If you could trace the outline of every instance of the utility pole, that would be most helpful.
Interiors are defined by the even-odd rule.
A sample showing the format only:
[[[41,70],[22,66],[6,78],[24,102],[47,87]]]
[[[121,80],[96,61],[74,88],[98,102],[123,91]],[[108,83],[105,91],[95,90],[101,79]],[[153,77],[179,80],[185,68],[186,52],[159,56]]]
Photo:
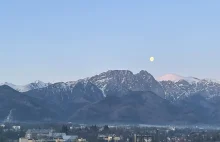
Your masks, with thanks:
[[[159,142],[159,130],[157,128],[156,133],[155,142]]]

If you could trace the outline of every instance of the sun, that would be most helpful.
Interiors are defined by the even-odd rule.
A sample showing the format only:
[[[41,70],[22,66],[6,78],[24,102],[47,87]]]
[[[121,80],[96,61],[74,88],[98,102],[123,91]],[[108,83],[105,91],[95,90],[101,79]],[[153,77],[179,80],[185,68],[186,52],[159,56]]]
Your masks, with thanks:
[[[154,57],[150,57],[150,61],[153,62],[154,61]]]

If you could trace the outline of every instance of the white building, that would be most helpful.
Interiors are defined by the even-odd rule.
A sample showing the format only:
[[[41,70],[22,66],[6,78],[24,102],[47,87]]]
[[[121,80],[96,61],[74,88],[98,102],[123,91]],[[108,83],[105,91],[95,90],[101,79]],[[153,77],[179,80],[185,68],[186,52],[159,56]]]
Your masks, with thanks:
[[[86,139],[81,139],[83,138],[79,139],[78,138],[77,142],[87,142]]]
[[[3,124],[0,125],[1,128],[5,128],[5,125]]]
[[[16,131],[19,131],[21,128],[21,126],[12,126],[12,129]]]

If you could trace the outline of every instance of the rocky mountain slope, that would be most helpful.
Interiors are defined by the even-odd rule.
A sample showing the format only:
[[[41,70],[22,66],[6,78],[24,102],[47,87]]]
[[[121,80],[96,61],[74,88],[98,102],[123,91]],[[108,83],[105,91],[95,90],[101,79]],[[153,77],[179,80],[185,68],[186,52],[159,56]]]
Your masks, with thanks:
[[[46,106],[47,102],[46,102],[43,100],[41,100],[22,94],[19,92],[5,85],[1,86],[0,87],[0,120],[5,121],[9,121],[7,122],[14,121],[38,121],[55,120],[59,120],[59,117],[57,112],[49,107]]]
[[[151,91],[155,93],[163,98],[166,97],[163,95],[165,95],[163,90],[160,84],[155,80],[153,76],[146,71],[143,71],[143,70],[136,74],[134,74],[130,71],[126,70],[112,70],[108,71],[92,77],[88,79],[90,81],[97,86],[103,91],[104,96],[108,96],[113,95],[121,96],[126,94],[130,91]]]
[[[66,118],[73,113],[78,109],[89,104],[102,100],[104,98],[102,92],[97,86],[93,84],[89,81],[82,80],[78,80],[80,81],[63,83],[64,82],[57,83],[50,85],[47,87],[39,89],[32,90],[28,92],[25,93],[26,95],[31,96],[35,98],[42,99],[50,103],[60,107],[63,111],[63,113],[62,114],[66,116]]]
[[[109,96],[102,100],[98,102],[91,104],[80,109],[75,113],[73,115],[70,119],[71,121],[86,122],[111,122],[132,123],[143,123],[154,124],[159,123],[172,122],[174,119],[173,115],[178,114],[178,112],[174,106],[168,101],[160,97],[154,93],[152,92],[146,91],[148,92],[137,91],[139,92],[129,92],[128,94],[121,97],[115,96]]]
[[[165,92],[165,98],[173,102],[183,98],[188,97],[192,94],[200,92],[203,92],[205,98],[208,99],[209,99],[215,96],[220,96],[220,84],[219,82],[215,80],[205,79],[201,79],[190,77],[181,77],[174,75],[166,75],[163,77],[161,77],[157,80],[159,80],[162,87]]]

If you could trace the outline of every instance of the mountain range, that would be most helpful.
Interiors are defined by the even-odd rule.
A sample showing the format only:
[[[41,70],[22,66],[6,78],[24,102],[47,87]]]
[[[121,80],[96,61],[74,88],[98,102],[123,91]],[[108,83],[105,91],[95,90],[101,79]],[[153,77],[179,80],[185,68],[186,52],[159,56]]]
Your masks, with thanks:
[[[19,91],[20,92],[26,92],[34,89],[38,89],[46,87],[51,84],[49,83],[45,83],[41,81],[38,80],[34,82],[26,85],[16,85],[11,83],[5,82],[6,83],[1,83],[0,86],[6,85],[14,89],[15,90]]]
[[[171,124],[175,123],[188,124],[217,124],[220,119],[220,84],[218,81],[209,79],[199,79],[195,77],[184,77],[173,74],[168,74],[156,79],[149,73],[143,70],[136,74],[133,73],[127,70],[111,70],[94,76],[76,81],[49,83],[45,83],[38,81],[23,86],[19,85],[19,86],[8,83],[1,84],[0,89],[0,120],[4,121],[67,121],[85,123],[134,123],[157,124]]]

